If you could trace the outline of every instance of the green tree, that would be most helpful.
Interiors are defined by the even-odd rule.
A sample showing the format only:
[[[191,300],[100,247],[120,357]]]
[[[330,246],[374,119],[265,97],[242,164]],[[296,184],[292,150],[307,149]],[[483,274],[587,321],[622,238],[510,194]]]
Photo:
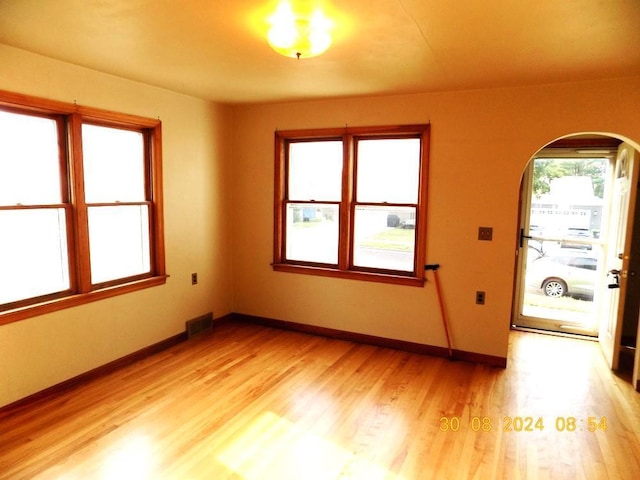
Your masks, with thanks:
[[[539,197],[544,194],[549,193],[551,181],[556,178],[567,176],[586,176],[591,177],[595,195],[600,198],[603,198],[605,176],[608,160],[600,158],[538,158],[534,161],[533,184],[533,191],[535,196]]]

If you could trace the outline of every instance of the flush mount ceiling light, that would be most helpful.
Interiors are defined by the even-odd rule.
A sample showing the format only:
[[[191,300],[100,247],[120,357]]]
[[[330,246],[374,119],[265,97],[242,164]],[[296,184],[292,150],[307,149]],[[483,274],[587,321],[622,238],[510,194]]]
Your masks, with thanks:
[[[271,26],[268,32],[267,39],[270,46],[277,52],[285,56],[295,58],[304,58],[317,56],[325,52],[331,44],[331,37],[329,32],[331,23],[319,8],[310,11],[294,10],[290,2],[283,0],[269,20]]]

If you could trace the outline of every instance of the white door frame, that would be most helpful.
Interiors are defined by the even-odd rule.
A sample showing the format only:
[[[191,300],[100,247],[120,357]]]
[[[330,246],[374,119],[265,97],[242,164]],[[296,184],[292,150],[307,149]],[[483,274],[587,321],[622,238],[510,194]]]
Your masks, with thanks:
[[[626,276],[628,269],[628,260],[632,231],[631,227],[634,217],[635,198],[637,194],[640,163],[640,151],[636,145],[629,144],[635,154],[634,167],[631,171],[630,196],[630,212],[627,213],[628,223],[625,230],[627,240],[626,245],[626,251],[622,254],[627,256],[626,263],[624,257],[621,271],[621,290],[618,294],[622,299],[626,288]],[[512,323],[520,313],[524,283],[522,264],[524,255],[520,255],[521,250],[520,245],[516,245],[516,276],[514,284],[514,297],[512,316]],[[531,170],[528,163],[521,181],[520,207],[518,229],[523,225],[529,225],[529,212],[526,207],[530,200],[525,198],[526,192],[522,187],[529,181],[528,175]],[[635,390],[640,391],[640,324],[639,322],[636,344],[633,375],[632,379]],[[615,323],[616,329],[621,329],[624,301],[623,299],[621,308],[616,309],[618,313]],[[609,364],[613,369],[614,361],[613,354]],[[614,138],[621,138],[615,135],[602,134]],[[578,133],[563,138],[569,138],[579,134]],[[522,236],[517,241],[523,241]],[[534,161],[535,156],[529,160]],[[529,232],[523,232],[526,236]]]

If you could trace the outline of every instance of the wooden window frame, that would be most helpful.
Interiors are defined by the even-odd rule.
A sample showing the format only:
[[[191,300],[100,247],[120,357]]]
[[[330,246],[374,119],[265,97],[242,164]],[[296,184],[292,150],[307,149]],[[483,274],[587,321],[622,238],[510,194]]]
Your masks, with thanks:
[[[67,242],[69,254],[69,266],[70,288],[66,291],[18,301],[0,306],[0,325],[159,285],[166,284],[163,207],[162,164],[162,129],[160,120],[24,95],[0,90],[0,109],[16,113],[54,118],[58,121],[61,169],[62,204],[54,207],[65,208],[67,224]],[[82,146],[82,123],[132,130],[142,132],[145,145],[145,187],[146,199],[143,203],[149,206],[149,224],[150,272],[99,284],[92,284],[89,252],[88,207],[84,197]],[[34,208],[41,207],[29,205],[21,208]]]
[[[424,266],[426,255],[428,173],[430,134],[430,124],[413,125],[339,128],[275,131],[274,239],[272,267],[274,271],[324,276],[423,287],[425,282]],[[356,177],[357,173],[355,145],[357,140],[380,139],[386,138],[419,138],[421,142],[420,155],[420,167],[416,213],[414,261],[414,271],[408,273],[382,269],[357,267],[353,265],[353,238],[356,201],[355,194]],[[343,158],[342,197],[339,203],[339,227],[338,266],[306,262],[290,261],[286,259],[286,208],[288,200],[287,195],[287,150],[290,142],[308,141],[339,140],[343,141]]]

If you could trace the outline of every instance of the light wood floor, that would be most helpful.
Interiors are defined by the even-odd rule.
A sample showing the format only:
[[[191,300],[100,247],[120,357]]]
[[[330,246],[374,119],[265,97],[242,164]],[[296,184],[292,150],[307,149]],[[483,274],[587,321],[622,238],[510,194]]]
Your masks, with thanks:
[[[557,479],[640,479],[640,394],[606,368],[595,342],[513,331],[508,366],[505,370],[249,325],[232,323],[218,326],[210,336],[194,339],[7,418],[0,418],[0,478],[93,479],[367,479]]]

